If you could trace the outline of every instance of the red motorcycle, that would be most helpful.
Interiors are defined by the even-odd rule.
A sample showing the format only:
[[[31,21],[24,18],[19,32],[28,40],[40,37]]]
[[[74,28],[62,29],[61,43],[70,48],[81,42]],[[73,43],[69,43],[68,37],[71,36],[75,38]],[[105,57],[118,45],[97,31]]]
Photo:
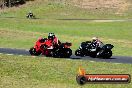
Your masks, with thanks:
[[[56,57],[60,58],[64,57],[65,58],[69,58],[72,54],[72,50],[70,48],[72,44],[67,42],[65,43],[61,43],[58,45],[52,43],[52,40],[48,40],[47,38],[40,38],[42,39],[38,39],[34,47],[30,48],[29,52],[30,52],[31,55],[39,56],[41,54],[47,56]]]

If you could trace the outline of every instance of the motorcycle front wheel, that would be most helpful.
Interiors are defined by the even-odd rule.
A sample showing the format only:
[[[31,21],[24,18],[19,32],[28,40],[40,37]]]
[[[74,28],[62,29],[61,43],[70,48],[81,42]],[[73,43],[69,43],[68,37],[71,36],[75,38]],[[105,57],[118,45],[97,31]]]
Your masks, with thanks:
[[[75,55],[78,56],[82,56],[83,58],[84,54],[82,54],[82,51],[78,49],[75,51]]]
[[[103,58],[108,59],[112,56],[112,51],[110,50],[105,52],[104,53]]]
[[[41,53],[39,50],[38,53],[34,47],[32,47],[32,49],[31,47],[29,51],[31,55],[39,56]]]

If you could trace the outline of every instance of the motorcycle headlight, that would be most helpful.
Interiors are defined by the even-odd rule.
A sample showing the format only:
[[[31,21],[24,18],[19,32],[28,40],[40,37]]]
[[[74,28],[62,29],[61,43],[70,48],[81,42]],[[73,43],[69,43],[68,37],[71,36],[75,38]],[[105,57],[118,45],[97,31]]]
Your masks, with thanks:
[[[109,46],[107,46],[107,49],[109,49]]]

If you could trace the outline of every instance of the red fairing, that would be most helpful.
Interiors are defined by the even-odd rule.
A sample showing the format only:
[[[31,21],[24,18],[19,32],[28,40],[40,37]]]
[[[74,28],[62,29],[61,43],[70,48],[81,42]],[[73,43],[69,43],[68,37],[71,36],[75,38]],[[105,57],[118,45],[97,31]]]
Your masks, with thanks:
[[[47,40],[45,43],[46,46],[47,44],[47,48],[48,47],[52,46],[52,40]]]
[[[41,44],[43,44],[39,41],[42,39],[38,39],[34,47],[36,50],[37,51],[41,50],[40,49]]]
[[[44,45],[48,47],[51,47],[52,45],[52,40],[48,40],[48,38],[45,42],[41,42],[42,39],[38,39],[34,47],[36,50],[36,51],[40,51],[43,52],[43,48],[40,47],[43,45]]]

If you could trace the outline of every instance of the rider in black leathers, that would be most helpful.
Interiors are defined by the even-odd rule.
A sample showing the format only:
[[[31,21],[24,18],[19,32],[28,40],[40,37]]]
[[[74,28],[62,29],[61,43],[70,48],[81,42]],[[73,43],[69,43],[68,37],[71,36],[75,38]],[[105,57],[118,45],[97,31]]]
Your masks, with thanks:
[[[91,45],[91,49],[92,47],[91,51],[96,51],[98,49],[102,48],[103,44],[98,38],[99,37],[93,37],[92,40]]]

